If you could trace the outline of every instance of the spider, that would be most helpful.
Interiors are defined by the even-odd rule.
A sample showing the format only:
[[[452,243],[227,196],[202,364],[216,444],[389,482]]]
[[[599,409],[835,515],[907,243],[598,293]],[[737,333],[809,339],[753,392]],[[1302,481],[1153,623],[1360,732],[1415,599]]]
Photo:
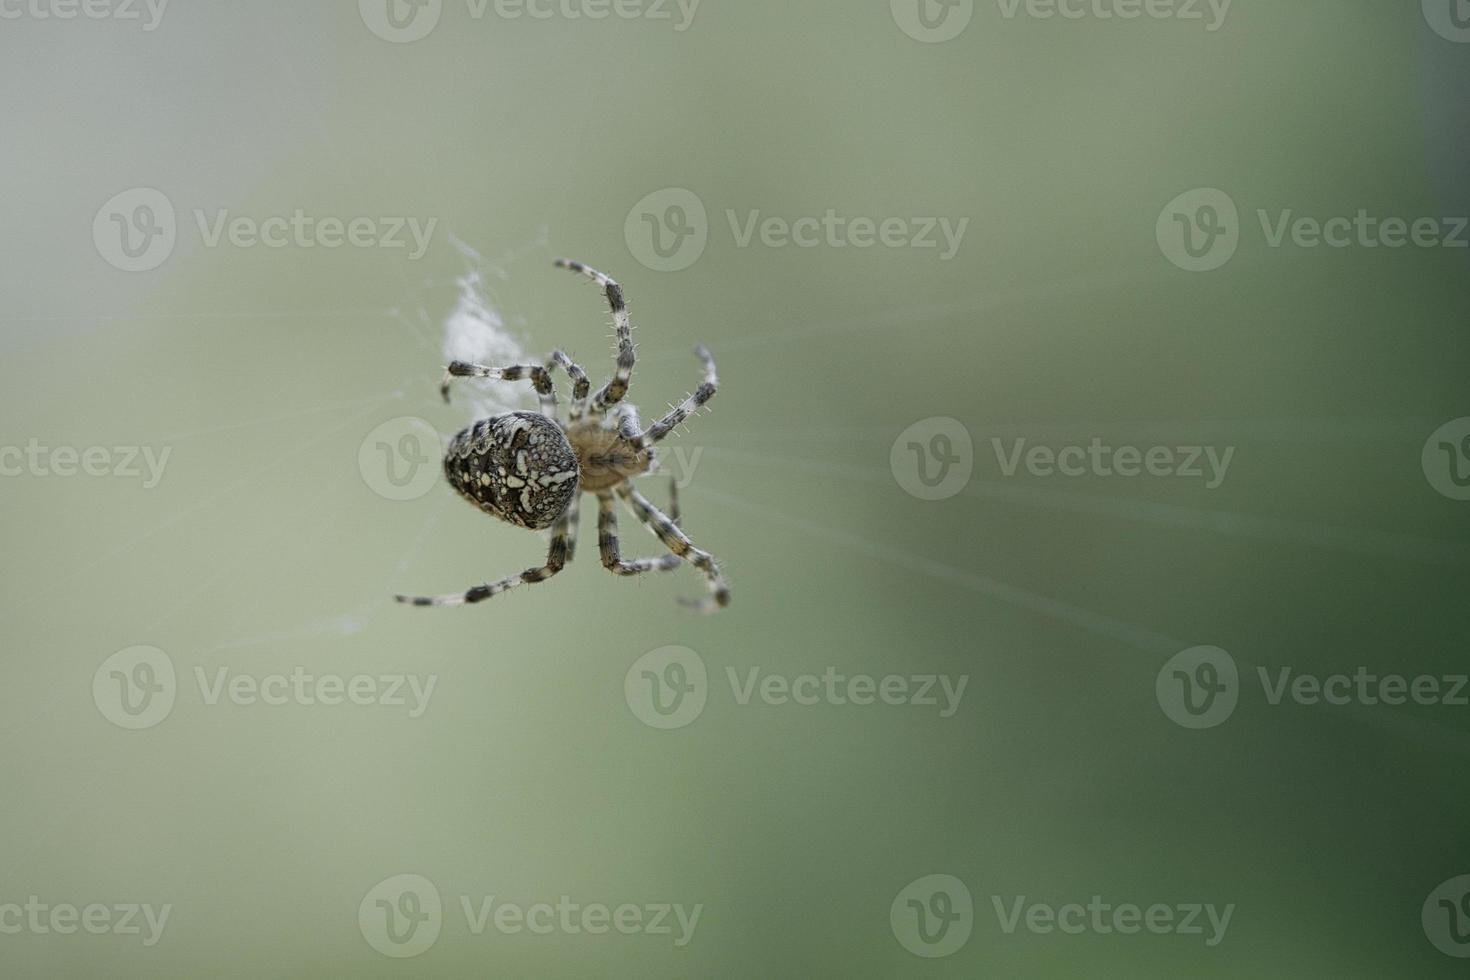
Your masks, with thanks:
[[[483,419],[457,433],[445,451],[444,472],[453,489],[484,512],[523,529],[552,529],[546,564],[457,594],[418,597],[396,596],[397,601],[420,606],[466,605],[481,602],[519,585],[542,582],[559,573],[574,556],[581,490],[597,495],[599,516],[598,541],[603,566],[620,577],[676,569],[686,561],[704,574],[710,595],[680,602],[705,613],[727,607],[731,595],[714,556],[696,547],[681,529],[676,488],[671,490],[670,512],[666,515],[633,487],[631,480],[654,470],[653,447],[714,397],[718,385],[713,355],[703,346],[694,348],[705,369],[702,383],[682,403],[644,430],[635,407],[624,402],[635,363],[630,320],[619,283],[580,262],[559,258],[554,265],[589,277],[603,290],[613,315],[618,349],[614,376],[591,395],[587,373],[560,348],[542,365],[520,365],[497,368],[457,361],[449,364],[440,391],[447,403],[454,378],[484,378],[505,381],[530,380],[540,399],[541,412],[516,411]],[[662,542],[670,554],[650,559],[623,559],[619,551],[614,495]],[[573,382],[567,422],[559,420],[551,372],[559,365]]]

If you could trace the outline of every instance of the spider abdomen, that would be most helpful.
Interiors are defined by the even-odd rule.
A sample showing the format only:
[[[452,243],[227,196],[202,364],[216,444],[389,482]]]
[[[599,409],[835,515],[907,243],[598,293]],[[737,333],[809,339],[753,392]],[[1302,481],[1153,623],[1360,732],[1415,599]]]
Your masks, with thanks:
[[[695,391],[645,430],[626,398],[636,360],[629,318],[620,284],[582,263],[559,258],[556,264],[592,279],[603,291],[613,315],[618,350],[614,374],[594,394],[585,370],[560,349],[542,363],[487,366],[456,360],[447,365],[440,392],[447,402],[454,378],[481,378],[508,382],[529,380],[540,399],[541,413],[513,412],[481,420],[453,437],[446,450],[444,469],[449,483],[478,509],[522,528],[550,530],[546,564],[457,593],[430,596],[397,596],[397,601],[420,606],[458,606],[482,602],[520,585],[540,583],[559,573],[572,558],[578,523],[577,495],[584,490],[598,497],[598,547],[603,566],[621,577],[691,565],[704,575],[710,595],[687,603],[704,612],[727,607],[731,594],[713,555],[695,546],[681,528],[672,486],[670,514],[663,513],[632,486],[632,479],[654,471],[653,447],[712,399],[718,385],[713,355],[703,346],[694,348],[704,367],[703,380]],[[622,497],[641,522],[669,552],[653,559],[623,559],[619,547],[613,497]],[[564,369],[572,382],[572,400],[564,420],[559,416],[552,370]]]
[[[447,480],[460,494],[486,512],[518,526],[533,529],[547,529],[562,515],[578,491],[579,468],[577,458],[560,427],[543,415],[527,412],[514,412],[483,419],[458,433],[451,441],[445,453],[444,468]]]

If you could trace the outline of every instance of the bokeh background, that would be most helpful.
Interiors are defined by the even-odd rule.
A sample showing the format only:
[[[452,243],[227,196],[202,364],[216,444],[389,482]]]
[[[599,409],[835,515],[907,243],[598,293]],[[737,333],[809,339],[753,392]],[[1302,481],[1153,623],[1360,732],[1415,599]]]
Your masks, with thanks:
[[[1465,673],[1468,503],[1436,491],[1420,452],[1436,428],[1470,414],[1467,249],[1269,246],[1256,215],[1465,216],[1470,47],[1447,27],[1454,4],[1236,1],[1223,17],[1057,18],[989,2],[923,8],[956,36],[921,41],[918,4],[704,0],[689,19],[674,5],[594,21],[588,0],[517,18],[459,0],[394,10],[419,40],[392,40],[385,4],[176,1],[154,16],[60,19],[65,5],[7,5],[1,28],[0,446],[167,448],[163,477],[6,475],[2,493],[0,903],[171,905],[163,936],[0,933],[0,974],[18,977],[324,976],[1422,978],[1460,976],[1467,945],[1431,941],[1436,888],[1470,870],[1463,771],[1470,707],[1269,704],[1255,673]],[[399,501],[371,471],[378,427],[418,417],[445,435],[469,421],[469,402],[438,402],[447,320],[476,288],[502,341],[538,355],[564,345],[600,376],[610,367],[607,317],[594,290],[549,266],[562,253],[599,265],[625,282],[641,348],[632,399],[652,415],[697,382],[694,342],[719,355],[720,396],[672,445],[689,533],[726,565],[735,603],[719,617],[690,617],[673,600],[702,588],[692,571],[628,581],[599,569],[590,507],[577,560],[556,579],[467,610],[395,606],[393,592],[451,592],[540,563],[545,542],[476,514],[441,484]],[[1004,474],[991,442],[1084,446],[1097,437],[1116,445],[1234,447],[1226,479]],[[209,246],[193,215],[292,215],[438,220],[427,249]],[[691,942],[670,935],[472,932],[460,904],[499,901],[703,906]],[[1005,931],[993,904],[1085,902],[1235,905],[1225,937]],[[969,220],[960,249],[740,246],[727,218],[824,216]],[[967,677],[958,706],[740,703],[727,673],[793,676],[844,674]],[[428,706],[209,703],[196,678],[291,674],[434,677]],[[1239,667],[1238,705],[1225,723],[1194,731],[1172,721],[1154,685],[1170,657],[1201,644],[1224,649]],[[1155,232],[1166,203],[1198,187],[1222,190],[1239,209],[1234,257],[1207,273],[1178,268]],[[674,731],[645,725],[624,681],[642,657],[677,645],[706,667],[703,712]],[[932,418],[954,419],[973,444],[972,476],[944,500],[919,499],[894,441]],[[374,948],[375,887],[404,873],[428,880],[443,903],[436,942],[409,958]],[[108,658],[142,644],[176,669],[171,712],[133,731],[107,717]],[[106,235],[115,194],[156,189],[176,210],[176,242],[154,269],[127,272]],[[671,188],[690,190],[706,211],[703,252],[687,268],[661,272],[638,237],[640,201]],[[902,928],[905,888],[933,874],[962,881],[975,910],[940,956]],[[622,517],[628,551],[653,555],[657,542]]]

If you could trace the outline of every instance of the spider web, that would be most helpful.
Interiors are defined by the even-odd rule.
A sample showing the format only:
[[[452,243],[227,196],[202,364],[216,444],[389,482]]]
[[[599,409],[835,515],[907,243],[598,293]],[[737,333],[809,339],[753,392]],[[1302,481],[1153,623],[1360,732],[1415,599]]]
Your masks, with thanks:
[[[837,553],[877,560],[953,591],[1009,605],[1157,659],[1183,648],[1185,641],[1152,628],[994,578],[859,529],[848,528],[774,500],[758,501],[696,485],[691,496],[770,524]],[[458,359],[499,365],[526,362],[525,320],[506,317],[494,284],[509,279],[519,258],[547,252],[544,231],[536,241],[491,261],[457,237],[449,236],[463,263],[460,273],[445,281],[402,282],[409,308],[235,314],[298,319],[381,316],[409,331],[425,362]],[[1460,543],[1394,533],[1365,534],[1363,530],[1056,490],[1040,493],[976,479],[963,494],[975,503],[1107,516],[1225,536],[1460,567],[1466,560]],[[230,632],[194,643],[195,662],[269,645],[358,636],[392,603],[389,597],[422,554],[452,503],[449,494],[425,500],[423,521],[402,546],[383,583],[354,606],[257,631]],[[420,397],[424,364],[383,397],[345,401],[172,434],[156,441],[171,444],[222,432],[325,416],[328,420],[316,434],[233,481],[223,493],[228,498],[303,454],[354,434],[396,399]],[[865,319],[798,325],[779,331],[748,334],[721,348],[761,349],[866,332],[1030,302],[1044,294],[1088,292],[1120,276],[1060,281],[1010,294],[988,295],[958,307],[898,307]],[[773,451],[764,432],[744,431],[760,451],[743,453],[731,446],[709,447],[710,454],[748,466],[801,470],[848,484],[854,480],[889,488],[893,477],[883,466],[848,466],[814,458],[814,453]],[[1437,752],[1470,753],[1470,738],[1440,718],[1380,714],[1357,708],[1343,717]],[[1366,435],[1361,421],[1297,420],[1222,420],[1211,426],[1223,433],[1253,430],[1258,437],[1316,446]],[[217,497],[180,510],[30,594],[0,604],[0,611],[14,611],[125,555],[194,514],[223,502]],[[288,522],[262,533],[247,553],[219,568],[149,621],[137,637],[147,637],[237,574],[240,561],[302,531]],[[455,387],[455,411],[467,419],[532,406],[529,388],[464,378]],[[3,730],[12,740],[76,693],[69,675],[50,698],[9,720]],[[833,440],[884,441],[893,432],[862,427],[817,426],[792,434],[822,445]],[[330,487],[303,505],[303,520],[315,535],[329,535],[343,518],[339,511],[323,522],[320,516],[334,489]],[[7,879],[41,856],[62,823],[57,821],[2,871]],[[1130,429],[1174,431],[1177,420],[1129,424]],[[1377,439],[1418,420],[1383,420]],[[721,430],[738,445],[742,440],[739,426]],[[1235,659],[1244,672],[1258,665],[1237,653]],[[652,361],[676,352],[652,352]],[[84,793],[70,804],[84,806]],[[727,574],[733,564],[722,554]]]
[[[378,315],[399,323],[413,338],[425,360],[456,359],[499,365],[527,362],[524,318],[506,317],[495,283],[510,280],[516,263],[532,254],[547,254],[545,229],[532,242],[507,250],[494,262],[454,235],[449,235],[463,268],[449,279],[403,280],[405,304],[391,309],[234,314],[292,318]],[[978,502],[1116,516],[1151,524],[1188,528],[1209,533],[1445,565],[1464,565],[1465,557],[1452,543],[1404,534],[1364,535],[1364,531],[1116,498],[1058,491],[1017,490],[976,480],[964,493]],[[1153,654],[1178,648],[1179,641],[1150,629],[977,575],[965,568],[796,513],[787,507],[747,500],[695,486],[692,493],[853,553],[866,554],[954,588],[981,594]],[[848,319],[748,335],[720,345],[725,349],[785,346],[834,334],[848,335],[947,316],[1026,304],[1045,294],[1086,292],[1128,276],[1128,269],[1117,274],[1060,281],[1006,294],[987,295],[957,307],[899,307],[856,322]],[[302,454],[355,431],[392,401],[410,395],[425,379],[420,368],[383,397],[348,401],[166,435],[154,441],[172,444],[207,435],[323,415],[341,418],[267,463],[242,474],[223,491],[226,498]],[[276,642],[359,634],[395,591],[390,581],[357,606],[245,636],[234,634],[197,644],[198,656]],[[219,500],[215,498],[181,510],[38,589],[0,604],[0,611],[13,611],[124,555]],[[762,437],[760,454],[743,453],[731,447],[710,448],[711,454],[749,465],[825,471],[825,475],[889,486],[892,476],[882,467],[847,467],[771,450]],[[455,409],[466,419],[534,406],[529,388],[465,378],[455,386]],[[1224,432],[1264,426],[1259,435],[1313,444],[1363,434],[1361,426],[1332,420],[1304,427],[1301,419],[1215,423]],[[387,576],[396,580],[412,565],[452,499],[444,495],[426,506],[426,515]],[[225,565],[148,622],[147,636],[220,585],[235,569]],[[817,427],[795,434],[820,441],[892,435],[864,428]],[[22,731],[72,691],[60,684],[56,697],[3,729],[12,734]],[[288,526],[262,534],[251,552],[266,550],[296,529]],[[1177,423],[1132,423],[1129,428],[1173,429]],[[328,499],[330,488],[308,506],[315,522],[316,503]],[[739,426],[723,433],[740,441]],[[650,359],[674,356],[669,352],[654,352]]]
[[[454,280],[459,293],[454,306],[442,323],[442,352],[446,363],[457,360],[472,363],[499,366],[527,363],[525,347],[508,328],[503,317],[490,298],[486,281],[487,275],[505,274],[503,269],[492,269],[480,253],[457,237],[450,235],[450,241],[465,261],[466,270]],[[528,407],[529,398],[524,387],[478,379],[463,379],[456,382],[456,390],[468,395],[464,400],[475,417],[484,417]]]
[[[544,228],[533,241],[507,250],[494,263],[454,234],[447,236],[461,258],[462,270],[450,279],[403,280],[405,304],[389,308],[300,312],[267,311],[235,315],[274,319],[346,316],[356,319],[374,315],[397,323],[410,334],[423,355],[414,372],[381,396],[314,405],[308,408],[167,433],[152,440],[169,446],[230,433],[325,417],[322,428],[259,466],[242,472],[216,495],[180,509],[30,592],[3,597],[0,611],[13,613],[35,600],[50,596],[104,565],[128,555],[160,535],[174,531],[198,513],[243,495],[253,484],[311,452],[353,435],[396,401],[413,397],[422,384],[424,364],[461,360],[500,365],[526,362],[523,317],[509,325],[495,294],[494,281],[509,279],[518,260],[547,251]],[[285,522],[260,536],[229,563],[221,564],[141,623],[140,636],[152,635],[219,587],[249,558],[269,551],[294,532],[314,539],[328,535],[341,521],[341,514],[323,506],[338,488],[328,487],[304,503],[300,513],[310,532]],[[387,584],[355,607],[244,636],[234,633],[196,645],[197,657],[277,642],[328,636],[347,637],[362,633],[373,614],[391,603],[392,589]],[[533,407],[530,388],[478,379],[457,380],[453,395],[457,412],[466,420]],[[389,574],[397,578],[410,566],[443,513],[444,496],[428,503],[426,516]],[[74,692],[68,685],[59,684],[53,697],[33,711],[12,719],[0,730],[12,735],[23,731]],[[192,315],[195,320],[225,315]]]

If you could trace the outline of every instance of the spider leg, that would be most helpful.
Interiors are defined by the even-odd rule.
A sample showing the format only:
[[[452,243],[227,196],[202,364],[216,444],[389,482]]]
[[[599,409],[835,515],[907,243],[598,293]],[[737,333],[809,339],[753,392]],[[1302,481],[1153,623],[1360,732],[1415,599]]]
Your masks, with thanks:
[[[445,402],[449,402],[449,389],[454,378],[487,378],[505,381],[515,381],[529,378],[540,398],[542,412],[551,418],[555,419],[556,399],[550,374],[547,368],[539,365],[519,365],[497,368],[473,364],[455,360],[448,365],[441,386],[441,394]]]
[[[573,508],[568,508],[568,512],[563,514],[553,526],[546,565],[526,570],[519,575],[471,588],[464,593],[434,596],[411,597],[400,595],[395,597],[398,602],[421,606],[456,606],[477,603],[493,597],[520,584],[533,584],[547,580],[562,570],[569,559],[569,529],[575,520],[570,514]]]
[[[704,573],[711,594],[703,600],[680,600],[685,604],[703,612],[712,612],[729,605],[730,599],[729,588],[713,556],[695,546],[679,527],[629,484],[625,483],[618,486],[617,491],[641,522],[651,530],[674,555],[690,563]]]
[[[546,367],[549,372],[555,364],[564,368],[573,381],[573,399],[569,409],[569,421],[580,421],[586,409],[586,404],[590,387],[588,378],[583,368],[573,360],[563,351],[559,349],[553,351]]]
[[[586,275],[598,284],[604,291],[613,315],[618,351],[614,376],[593,397],[593,413],[603,415],[609,407],[621,401],[627,392],[635,363],[635,352],[631,336],[631,324],[621,286],[608,276],[579,262],[563,258],[555,260],[555,266]]]
[[[569,504],[564,519],[566,526],[567,543],[565,556],[565,560],[568,564],[574,559],[578,536],[578,531],[580,518],[581,496],[580,491]]]
[[[617,518],[611,493],[598,494],[599,508],[599,533],[598,540],[603,566],[616,575],[631,576],[651,571],[667,571],[680,567],[682,560],[675,555],[671,554],[651,559],[621,559],[617,534]]]
[[[639,437],[643,446],[647,448],[660,441],[713,398],[717,392],[718,380],[713,356],[707,348],[698,345],[694,351],[701,360],[704,368],[704,379],[694,392],[662,418],[654,423]]]

